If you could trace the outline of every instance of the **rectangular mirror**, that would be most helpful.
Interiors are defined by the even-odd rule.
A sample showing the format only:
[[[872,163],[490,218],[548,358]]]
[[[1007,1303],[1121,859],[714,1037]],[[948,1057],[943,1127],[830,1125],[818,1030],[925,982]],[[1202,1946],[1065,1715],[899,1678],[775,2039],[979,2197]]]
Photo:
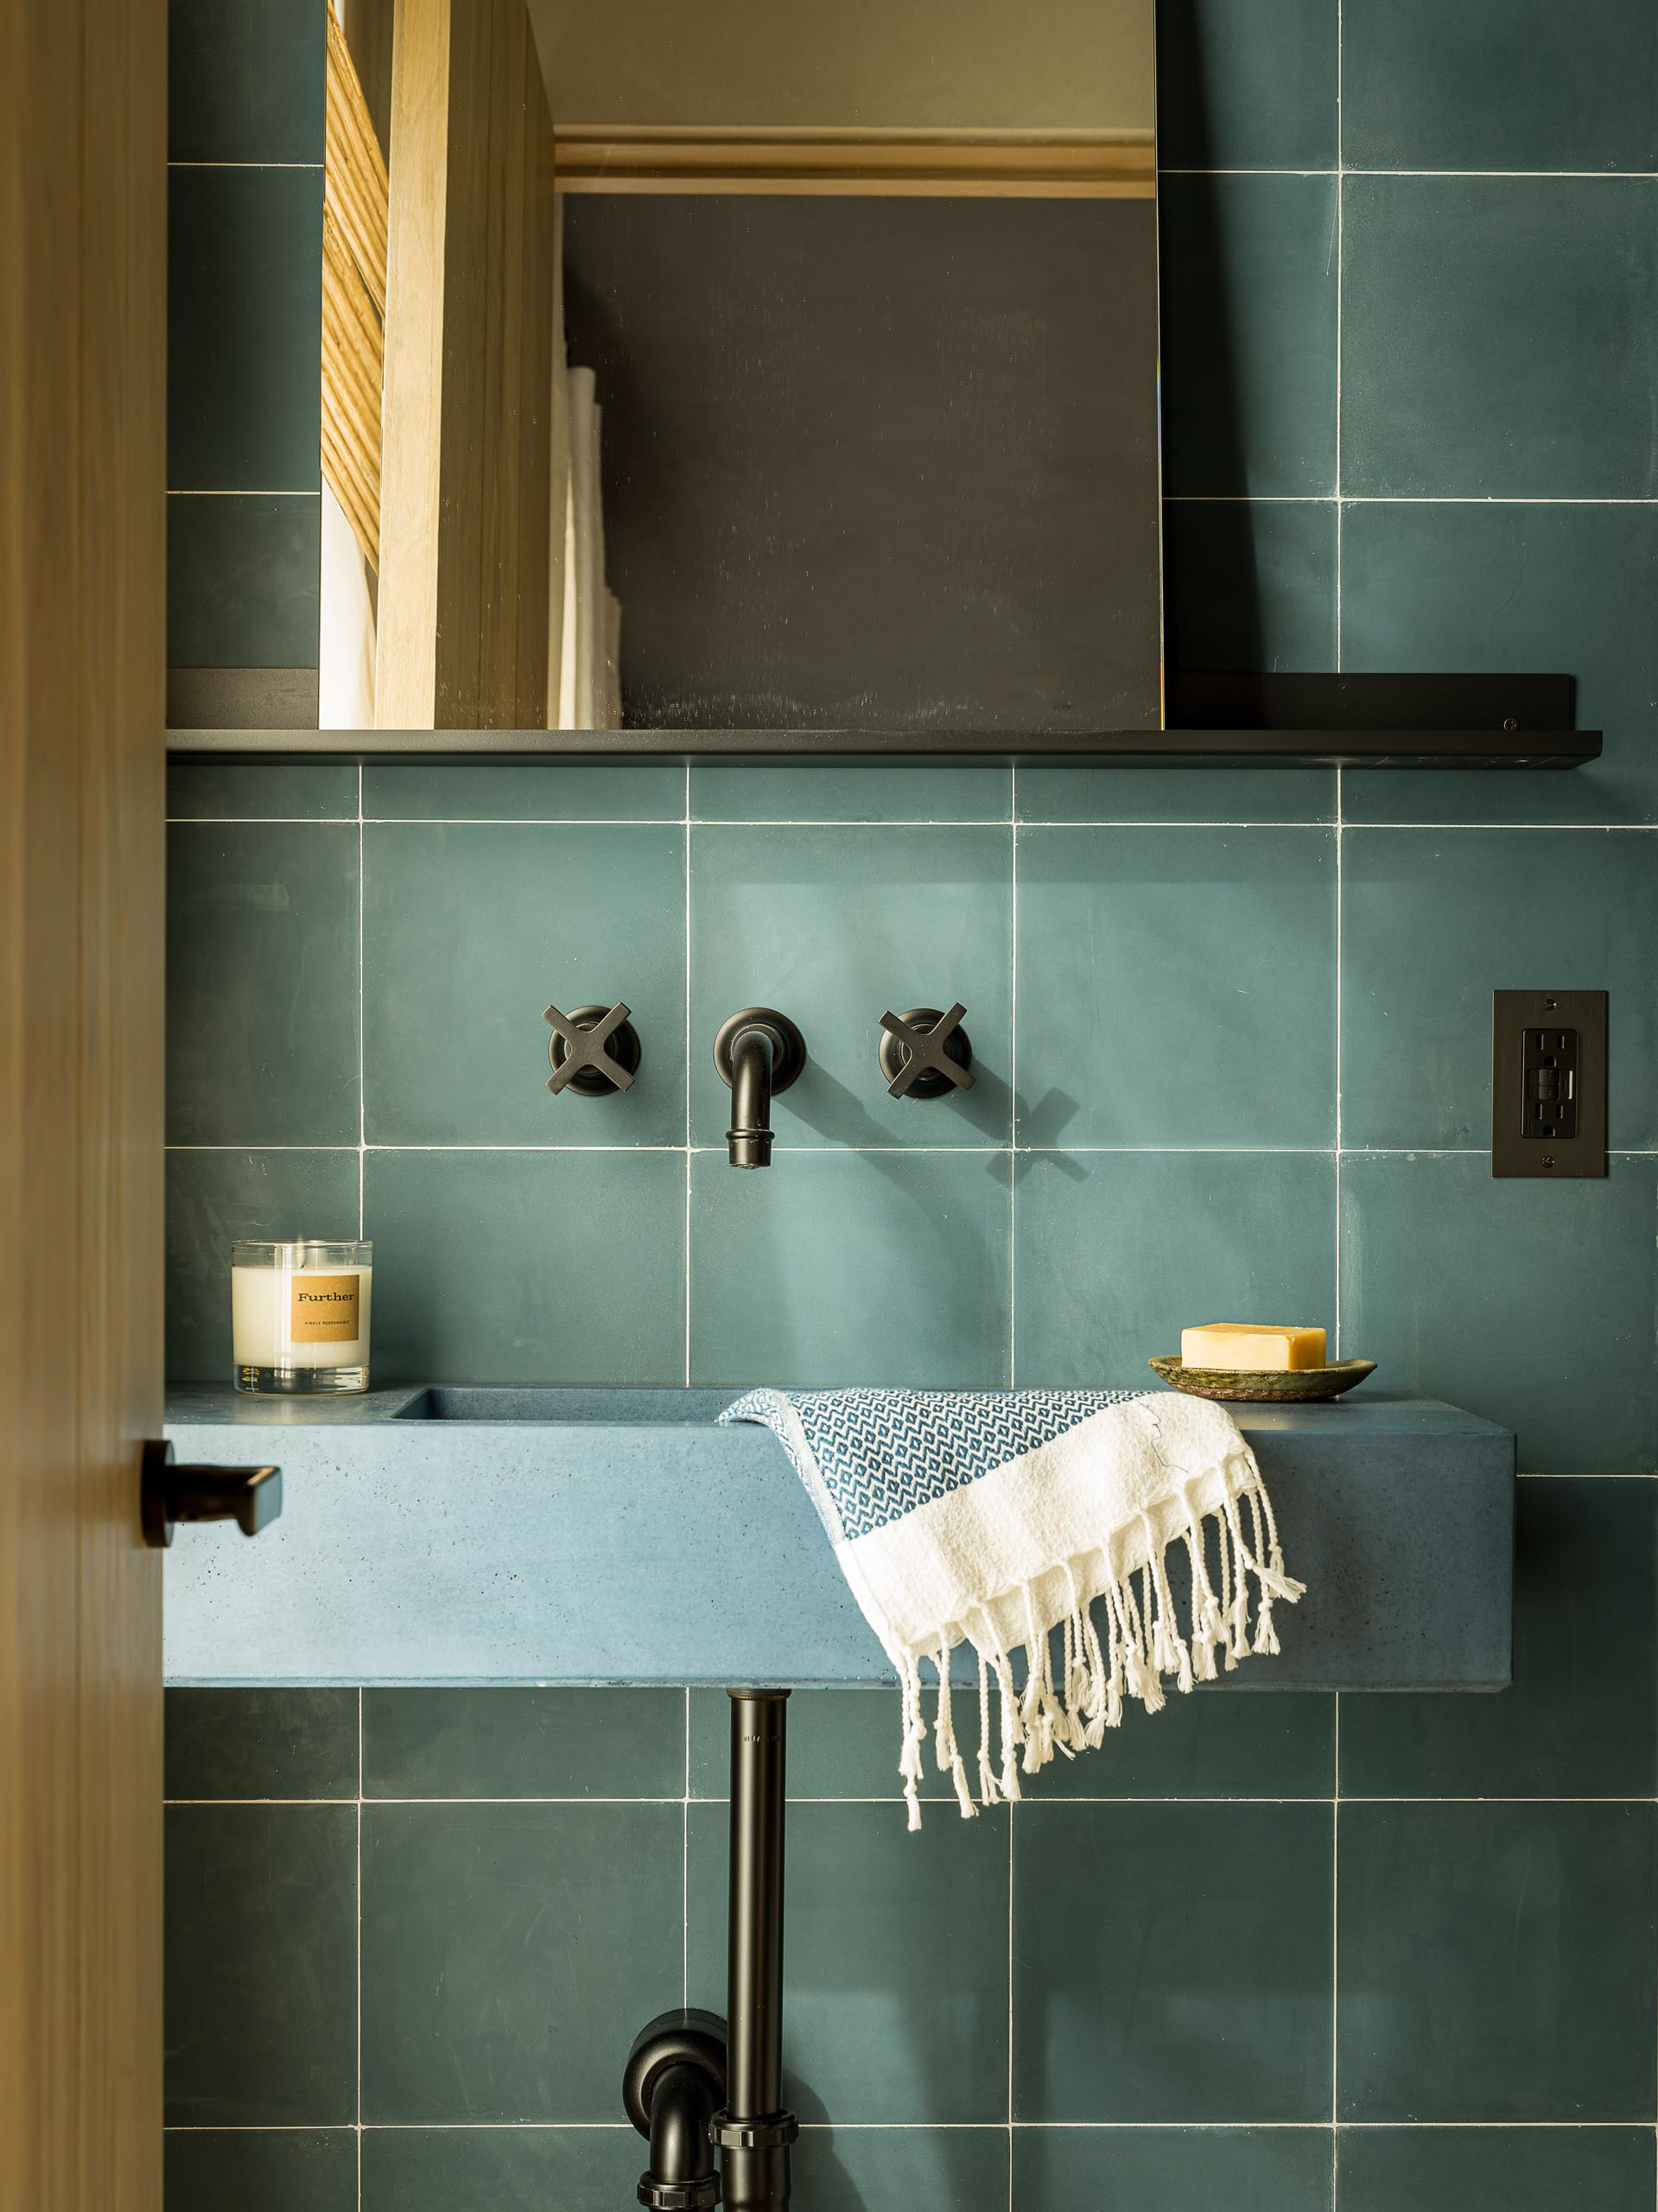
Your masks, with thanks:
[[[832,10],[782,10],[754,0],[341,0],[329,10],[321,232],[321,518],[316,719],[325,729],[773,732],[782,750],[849,732],[892,746],[952,732],[1007,732],[1010,745],[1090,730],[1155,730],[1162,723],[1153,0],[1064,0],[1017,12],[978,0],[857,0]],[[308,718],[227,711],[225,685],[199,722]]]

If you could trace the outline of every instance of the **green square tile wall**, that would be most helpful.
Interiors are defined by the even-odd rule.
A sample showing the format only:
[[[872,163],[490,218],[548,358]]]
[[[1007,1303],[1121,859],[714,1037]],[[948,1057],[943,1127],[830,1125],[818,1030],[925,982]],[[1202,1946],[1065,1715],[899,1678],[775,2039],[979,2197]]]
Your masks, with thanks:
[[[169,235],[168,520],[168,657],[169,668],[303,669],[317,665],[321,508],[320,390],[326,11],[309,0],[169,0]]]
[[[367,1233],[381,1244],[377,1364],[387,1382],[1127,1383],[1183,1321],[1259,1305],[1325,1320],[1388,1376],[1507,1423],[1521,1436],[1514,1687],[1498,1696],[1197,1697],[1147,1719],[972,1827],[932,1796],[920,1839],[902,1833],[890,1698],[818,1691],[791,1702],[788,2070],[804,2117],[797,2200],[822,2212],[1036,2212],[1127,2203],[1280,2212],[1652,2211],[1658,2178],[1658,516],[1648,421],[1658,212],[1658,23],[1649,1],[1160,0],[1169,657],[1176,668],[1569,669],[1605,759],[1576,775],[784,768],[243,768],[175,771],[168,1311],[172,1373],[224,1379],[232,1236]],[[664,2005],[719,2001],[726,1700],[707,1691],[174,1692],[168,1704],[168,2212],[607,2212],[631,2201],[642,2157],[614,2095],[627,2035]],[[296,413],[240,442],[229,390],[192,422],[172,512],[174,657],[282,666],[314,652],[315,491],[295,477]],[[308,221],[321,13],[297,0],[174,0],[175,161],[193,165],[180,218],[201,270],[240,207],[282,211],[290,257]],[[1611,1165],[1604,1184],[1493,1183],[1483,1148],[1490,990],[1552,983],[1611,990]],[[749,998],[775,998],[819,1046],[765,1178],[727,1172],[711,1027]],[[894,1108],[874,1075],[881,1011],[963,998],[982,1080],[966,1105]],[[544,1004],[614,995],[638,1010],[646,1059],[634,1097],[548,1097]],[[175,345],[216,343],[213,299],[181,291]],[[246,318],[223,349],[252,381],[276,372]]]

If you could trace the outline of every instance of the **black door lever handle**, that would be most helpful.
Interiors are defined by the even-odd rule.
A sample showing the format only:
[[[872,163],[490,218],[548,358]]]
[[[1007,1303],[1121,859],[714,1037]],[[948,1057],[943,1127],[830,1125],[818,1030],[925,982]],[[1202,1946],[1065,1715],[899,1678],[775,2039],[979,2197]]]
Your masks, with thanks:
[[[283,1476],[277,1466],[234,1467],[176,1464],[171,1440],[149,1440],[142,1448],[141,1511],[144,1541],[154,1548],[170,1546],[177,1522],[234,1519],[245,1535],[255,1535],[281,1515]]]

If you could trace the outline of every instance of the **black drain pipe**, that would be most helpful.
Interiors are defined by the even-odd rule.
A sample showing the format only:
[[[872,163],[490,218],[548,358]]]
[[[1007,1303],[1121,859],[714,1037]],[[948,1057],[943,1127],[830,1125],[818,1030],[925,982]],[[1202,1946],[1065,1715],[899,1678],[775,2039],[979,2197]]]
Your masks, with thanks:
[[[727,1976],[728,2084],[727,2109],[713,2123],[712,2138],[723,2152],[723,2201],[731,2212],[775,2212],[791,2202],[791,2148],[798,2124],[783,2103],[781,2056],[786,1710],[787,1690],[731,1690],[730,1831]]]
[[[624,2078],[624,2103],[631,2120],[651,2142],[651,2164],[638,2186],[638,2201],[651,2212],[706,2212],[721,2202],[733,2212],[785,2212],[791,2202],[791,2147],[798,2125],[782,2101],[782,2004],[786,1690],[731,1690],[727,2019],[689,2009],[660,2015],[636,2036]],[[723,2181],[714,2174],[712,2151],[722,2153]]]
[[[650,2164],[638,2183],[637,2200],[651,2212],[711,2212],[720,2201],[720,2183],[715,2171],[709,2123],[724,2096],[726,2082],[725,2027],[718,2017],[689,2008],[659,2015],[635,2037],[624,2077],[624,2105],[635,2126],[650,2139]]]

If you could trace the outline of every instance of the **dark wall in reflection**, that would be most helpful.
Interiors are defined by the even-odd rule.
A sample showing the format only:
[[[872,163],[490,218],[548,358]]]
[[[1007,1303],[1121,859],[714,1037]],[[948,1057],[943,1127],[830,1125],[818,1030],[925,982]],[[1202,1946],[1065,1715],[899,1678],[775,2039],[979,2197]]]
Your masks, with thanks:
[[[574,195],[565,203],[566,303],[570,360],[598,372],[607,574],[621,601],[624,719],[629,727],[818,728],[1155,727],[1159,637],[1154,207],[1146,200]]]

